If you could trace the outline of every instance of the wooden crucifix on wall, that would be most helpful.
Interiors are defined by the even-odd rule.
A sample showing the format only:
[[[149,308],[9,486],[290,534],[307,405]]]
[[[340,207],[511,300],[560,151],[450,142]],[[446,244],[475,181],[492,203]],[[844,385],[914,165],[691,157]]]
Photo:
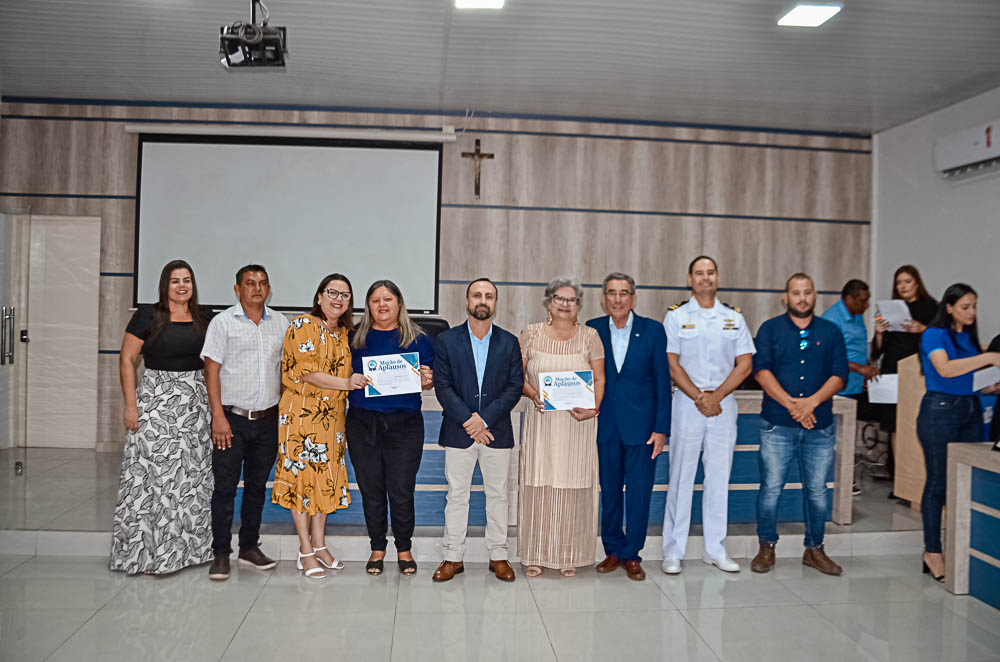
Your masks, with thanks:
[[[461,154],[462,158],[470,158],[474,159],[475,168],[474,187],[474,196],[476,200],[480,199],[481,183],[481,165],[483,159],[493,159],[495,154],[481,152],[481,148],[480,139],[475,139],[475,152],[464,152]]]

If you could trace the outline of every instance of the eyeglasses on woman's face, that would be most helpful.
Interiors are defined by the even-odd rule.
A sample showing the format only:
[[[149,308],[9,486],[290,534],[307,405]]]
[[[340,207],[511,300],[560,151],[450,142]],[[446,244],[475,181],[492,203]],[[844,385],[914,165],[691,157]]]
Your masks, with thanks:
[[[576,297],[564,297],[557,295],[552,296],[552,301],[559,305],[572,306],[576,305],[580,300]]]
[[[351,292],[342,292],[332,288],[330,288],[325,290],[325,294],[329,299],[334,300],[340,299],[341,300],[346,301],[350,300],[351,296]]]

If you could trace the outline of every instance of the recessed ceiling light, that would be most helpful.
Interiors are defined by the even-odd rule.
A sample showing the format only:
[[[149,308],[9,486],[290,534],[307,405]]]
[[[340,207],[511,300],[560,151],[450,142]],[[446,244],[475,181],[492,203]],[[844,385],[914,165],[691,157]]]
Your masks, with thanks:
[[[799,4],[776,22],[780,26],[811,27],[818,27],[841,11],[843,5],[837,4]]]
[[[504,0],[455,0],[455,7],[459,9],[502,9],[504,6]]]

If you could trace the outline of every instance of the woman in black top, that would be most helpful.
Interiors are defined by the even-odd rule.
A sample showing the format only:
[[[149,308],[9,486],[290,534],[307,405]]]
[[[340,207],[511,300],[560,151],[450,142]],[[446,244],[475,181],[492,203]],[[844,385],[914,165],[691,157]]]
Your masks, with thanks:
[[[122,389],[125,401],[124,424],[127,431],[112,538],[110,568],[132,574],[165,574],[212,560],[210,520],[210,500],[214,484],[211,463],[211,427],[203,369],[200,353],[210,315],[198,308],[196,284],[191,266],[179,259],[166,264],[160,275],[158,303],[137,309],[124,334],[119,363]],[[141,352],[146,366],[137,390],[135,364]]]
[[[888,331],[889,323],[877,317],[871,355],[873,361],[881,356],[880,374],[898,374],[898,361],[918,353],[922,334],[937,312],[938,302],[928,293],[916,268],[911,265],[903,265],[895,271],[892,298],[903,300],[907,305],[911,318],[904,327],[905,331]],[[878,414],[881,430],[894,434],[896,427],[896,405],[874,405]],[[890,445],[890,464],[892,458]]]

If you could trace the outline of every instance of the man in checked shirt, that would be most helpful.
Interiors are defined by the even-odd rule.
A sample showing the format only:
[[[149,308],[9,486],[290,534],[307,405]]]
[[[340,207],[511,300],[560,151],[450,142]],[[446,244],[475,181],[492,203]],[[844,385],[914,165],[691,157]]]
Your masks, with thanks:
[[[285,316],[264,306],[271,291],[266,268],[252,263],[237,271],[234,291],[240,302],[217,315],[209,325],[201,355],[205,363],[205,375],[212,420],[214,490],[211,502],[214,558],[209,571],[209,579],[220,581],[229,578],[234,501],[241,472],[244,478],[238,560],[262,570],[274,568],[277,562],[264,555],[259,548],[259,534],[267,480],[276,458],[278,439],[278,403],[280,396],[280,366],[283,338],[289,322]]]

